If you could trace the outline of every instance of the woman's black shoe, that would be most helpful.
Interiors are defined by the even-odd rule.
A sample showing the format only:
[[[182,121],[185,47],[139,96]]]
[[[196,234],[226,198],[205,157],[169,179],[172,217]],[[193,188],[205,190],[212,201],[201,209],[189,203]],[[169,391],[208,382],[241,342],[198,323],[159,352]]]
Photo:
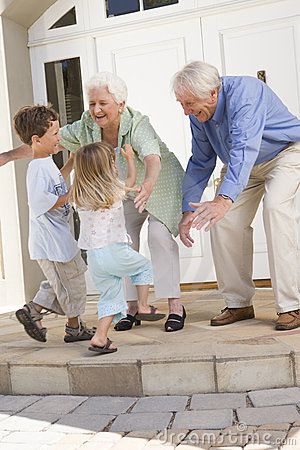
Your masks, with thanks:
[[[171,314],[169,315],[167,320],[165,323],[165,331],[167,332],[171,332],[181,330],[184,326],[184,324],[186,316],[186,312],[184,306],[183,307],[183,314],[182,316],[175,314]]]
[[[133,325],[137,326],[141,325],[141,321],[135,318],[136,317],[129,314],[127,314],[127,316],[123,318],[118,322],[116,324],[113,328],[117,331],[125,331],[130,330],[133,326]]]

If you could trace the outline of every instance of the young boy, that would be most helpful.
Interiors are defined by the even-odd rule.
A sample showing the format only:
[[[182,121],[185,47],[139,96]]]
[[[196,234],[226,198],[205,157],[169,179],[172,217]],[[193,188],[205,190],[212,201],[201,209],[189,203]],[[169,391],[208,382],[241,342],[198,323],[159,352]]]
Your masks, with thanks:
[[[59,128],[58,113],[49,107],[36,105],[22,108],[14,116],[14,127],[22,142],[31,146],[33,153],[33,159],[29,164],[26,179],[29,210],[29,248],[30,258],[37,261],[47,279],[42,283],[34,299],[16,312],[16,317],[24,327],[27,334],[38,341],[45,342],[47,329],[42,325],[43,309],[61,315],[67,315],[64,342],[72,342],[91,339],[95,330],[87,328],[80,318],[85,309],[86,297],[85,273],[86,267],[69,227],[70,207],[68,200],[69,195],[65,181],[71,170],[71,164],[67,164],[65,169],[59,170],[52,159],[52,155],[60,152],[59,141]]]

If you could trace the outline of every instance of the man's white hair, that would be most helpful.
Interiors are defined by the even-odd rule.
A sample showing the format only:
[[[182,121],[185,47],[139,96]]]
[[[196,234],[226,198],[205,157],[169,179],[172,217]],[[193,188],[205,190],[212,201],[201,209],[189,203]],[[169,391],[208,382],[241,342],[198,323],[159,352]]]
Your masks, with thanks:
[[[184,68],[177,72],[172,79],[172,87],[176,96],[181,97],[187,94],[191,94],[195,97],[201,99],[207,99],[210,95],[211,91],[215,89],[219,89],[221,85],[221,80],[217,68],[202,61],[194,61],[182,67]]]
[[[121,78],[114,74],[110,72],[105,71],[97,73],[88,80],[85,85],[86,94],[89,96],[89,91],[95,88],[107,87],[108,91],[114,98],[117,103],[126,102],[128,93],[127,92],[127,87],[125,82]]]

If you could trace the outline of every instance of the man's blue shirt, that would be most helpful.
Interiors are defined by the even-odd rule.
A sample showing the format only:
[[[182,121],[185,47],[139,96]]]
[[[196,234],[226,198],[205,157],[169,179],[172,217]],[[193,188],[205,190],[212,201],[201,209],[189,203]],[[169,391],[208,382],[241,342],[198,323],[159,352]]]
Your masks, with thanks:
[[[235,200],[246,186],[253,166],[272,159],[290,143],[300,141],[300,120],[289,112],[287,108],[273,91],[263,82],[253,77],[243,76],[226,76],[221,78],[222,82],[215,112],[211,119],[202,123],[193,115],[189,115],[192,134],[192,155],[189,161],[183,183],[183,211],[190,211],[189,202],[199,202],[210,177],[215,167],[217,155],[227,167],[227,172],[218,192]]]

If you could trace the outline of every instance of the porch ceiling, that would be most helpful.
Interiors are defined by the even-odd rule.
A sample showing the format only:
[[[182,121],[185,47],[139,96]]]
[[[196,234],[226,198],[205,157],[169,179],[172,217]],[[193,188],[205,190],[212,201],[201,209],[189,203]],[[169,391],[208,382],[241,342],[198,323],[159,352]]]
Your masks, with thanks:
[[[21,25],[26,29],[30,27],[50,6],[56,2],[56,0],[0,0],[0,14],[17,23]]]

